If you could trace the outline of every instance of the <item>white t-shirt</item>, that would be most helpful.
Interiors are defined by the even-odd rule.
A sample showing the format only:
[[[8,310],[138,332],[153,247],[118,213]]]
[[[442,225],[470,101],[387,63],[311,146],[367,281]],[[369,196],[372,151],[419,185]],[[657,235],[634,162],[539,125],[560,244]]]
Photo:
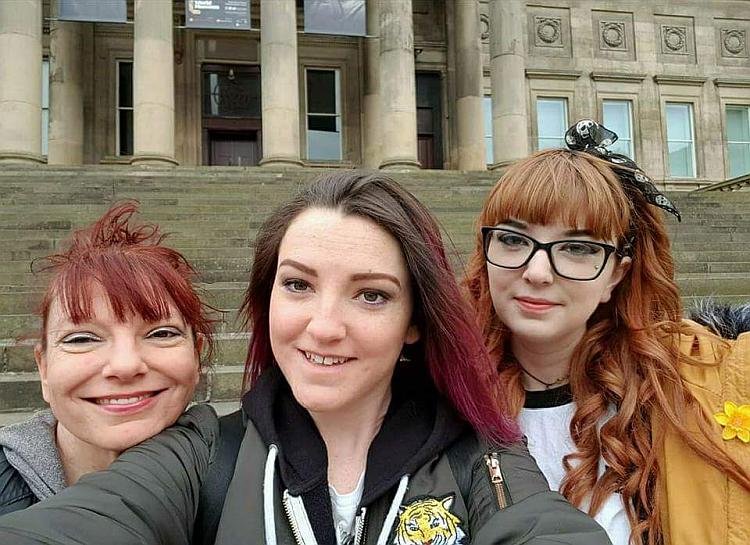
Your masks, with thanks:
[[[562,461],[564,456],[577,451],[570,433],[570,424],[577,406],[571,399],[569,385],[560,387],[540,392],[527,392],[526,403],[519,417],[520,427],[528,439],[529,450],[547,479],[552,490],[558,490],[565,475],[565,471]],[[613,545],[628,545],[631,531],[621,494],[612,494],[604,503],[594,518],[606,531]],[[615,407],[610,407],[609,413],[601,422],[600,427],[615,414]],[[598,474],[603,475],[605,468],[604,460],[600,458]],[[588,501],[581,506],[583,512],[588,509]]]
[[[354,524],[357,512],[357,508],[363,495],[364,483],[364,470],[358,480],[356,487],[352,492],[345,494],[339,494],[332,485],[329,485],[335,531],[338,545],[350,545],[354,539]]]

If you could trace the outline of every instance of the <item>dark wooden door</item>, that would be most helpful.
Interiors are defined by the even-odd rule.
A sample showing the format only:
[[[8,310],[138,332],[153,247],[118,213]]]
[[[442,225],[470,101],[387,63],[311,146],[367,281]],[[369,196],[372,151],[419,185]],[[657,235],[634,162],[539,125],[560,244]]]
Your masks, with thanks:
[[[234,133],[209,133],[210,147],[210,164],[216,166],[256,166],[260,159],[260,152],[257,134],[253,133],[246,134]]]
[[[432,72],[420,72],[416,74],[417,94],[417,122],[418,144],[418,159],[424,169],[443,169],[443,158],[441,82],[440,74]]]

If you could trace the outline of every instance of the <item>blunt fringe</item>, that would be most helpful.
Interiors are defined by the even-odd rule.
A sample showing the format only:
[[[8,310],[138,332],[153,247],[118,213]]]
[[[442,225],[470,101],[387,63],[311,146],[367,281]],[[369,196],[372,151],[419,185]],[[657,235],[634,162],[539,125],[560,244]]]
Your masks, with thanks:
[[[437,222],[425,206],[393,180],[379,173],[371,174],[354,171],[323,174],[299,192],[297,196],[274,212],[261,227],[256,239],[251,278],[241,309],[245,324],[252,332],[245,368],[244,388],[249,387],[265,368],[275,364],[271,348],[269,329],[269,310],[271,293],[276,273],[279,248],[288,227],[303,211],[312,208],[338,210],[343,214],[361,217],[373,222],[392,235],[400,244],[409,272],[414,294],[414,321],[420,332],[420,340],[414,345],[405,348],[414,361],[424,362],[437,388],[478,433],[493,441],[508,442],[520,437],[517,426],[506,410],[497,411],[497,406],[504,407],[504,398],[496,399],[493,391],[494,371],[472,312],[464,300],[447,258]]]
[[[634,236],[631,266],[607,303],[600,305],[589,320],[586,333],[572,356],[569,381],[577,406],[569,429],[578,451],[563,458],[566,474],[561,487],[562,494],[577,507],[590,497],[590,514],[596,514],[611,493],[621,492],[632,531],[631,543],[655,545],[663,542],[660,515],[662,505],[659,457],[662,447],[659,431],[671,426],[699,456],[750,491],[750,475],[713,442],[713,433],[696,400],[678,373],[682,365],[715,365],[679,353],[679,335],[711,335],[683,320],[679,293],[674,281],[674,266],[667,233],[661,211],[647,203],[640,193],[622,185],[609,163],[585,153],[560,149],[541,151],[512,165],[491,191],[479,216],[474,251],[467,269],[466,289],[477,313],[490,352],[498,367],[500,388],[506,392],[511,413],[517,416],[525,400],[520,368],[509,355],[509,332],[496,316],[492,303],[479,225],[495,225],[511,218],[542,224],[556,222],[591,230],[595,236],[624,243],[626,237]],[[616,414],[598,429],[611,403],[617,408]],[[598,478],[599,458],[603,457],[608,469]]]
[[[51,255],[38,262],[35,271],[52,274],[38,310],[42,320],[41,343],[45,350],[48,317],[52,303],[57,300],[71,320],[77,324],[92,318],[92,294],[94,286],[101,287],[116,318],[123,323],[132,315],[139,315],[144,321],[153,322],[168,318],[171,304],[175,306],[192,332],[197,346],[199,337],[203,339],[202,365],[207,365],[214,351],[213,320],[209,318],[210,307],[203,303],[192,282],[196,275],[195,270],[180,253],[162,244],[164,237],[157,225],[134,222],[133,217],[140,205],[135,201],[127,201],[113,206],[92,225],[74,232],[62,252]]]

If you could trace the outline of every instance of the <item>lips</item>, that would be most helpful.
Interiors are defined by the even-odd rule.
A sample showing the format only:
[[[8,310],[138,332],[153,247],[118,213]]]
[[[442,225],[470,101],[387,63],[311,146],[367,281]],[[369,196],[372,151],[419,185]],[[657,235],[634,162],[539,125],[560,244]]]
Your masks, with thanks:
[[[345,356],[333,355],[325,355],[303,350],[301,351],[306,359],[313,364],[325,366],[330,366],[339,365],[353,359]]]
[[[560,305],[560,304],[546,299],[527,297],[514,297],[514,300],[524,309],[530,311],[545,311]]]

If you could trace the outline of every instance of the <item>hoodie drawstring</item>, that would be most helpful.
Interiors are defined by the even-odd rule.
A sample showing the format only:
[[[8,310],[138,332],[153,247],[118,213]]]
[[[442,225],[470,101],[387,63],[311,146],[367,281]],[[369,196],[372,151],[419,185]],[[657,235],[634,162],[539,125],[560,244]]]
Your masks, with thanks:
[[[263,493],[264,524],[266,545],[277,545],[274,512],[274,485],[275,465],[278,449],[276,445],[270,444],[264,470]]]
[[[406,493],[409,480],[409,475],[403,475],[400,480],[397,490],[392,501],[377,541],[377,545],[386,545],[392,527],[398,514],[398,511],[402,501]]]

